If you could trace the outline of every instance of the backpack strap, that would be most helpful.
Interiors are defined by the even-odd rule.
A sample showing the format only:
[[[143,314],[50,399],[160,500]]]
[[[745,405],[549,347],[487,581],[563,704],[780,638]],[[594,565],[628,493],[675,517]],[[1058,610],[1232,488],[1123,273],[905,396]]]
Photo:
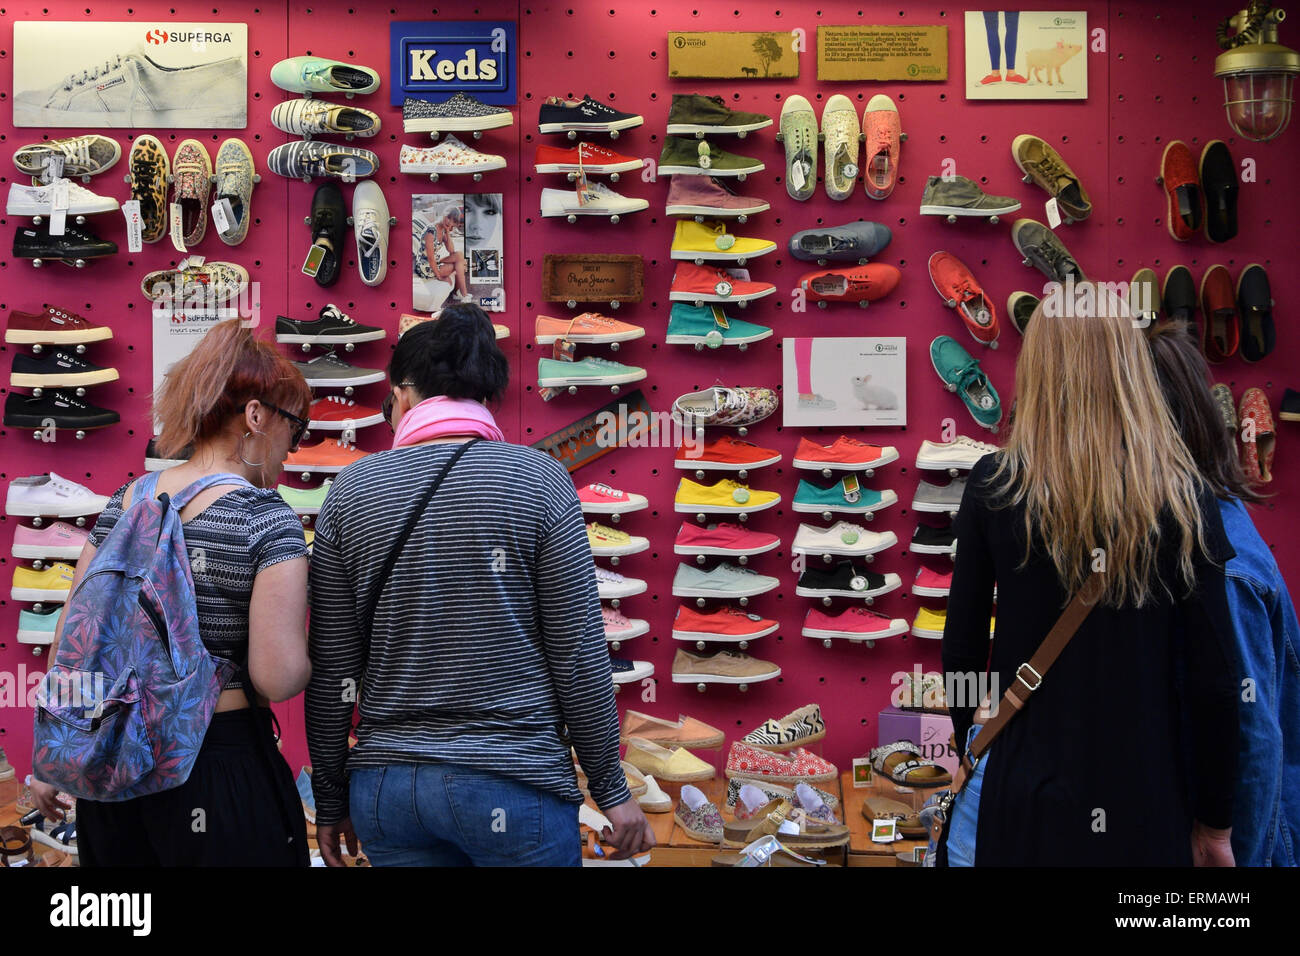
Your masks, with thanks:
[[[232,484],[250,488],[254,487],[246,478],[232,473],[216,473],[202,476],[188,486],[170,497],[171,504],[178,511],[182,510],[190,501],[209,487],[224,484]]]

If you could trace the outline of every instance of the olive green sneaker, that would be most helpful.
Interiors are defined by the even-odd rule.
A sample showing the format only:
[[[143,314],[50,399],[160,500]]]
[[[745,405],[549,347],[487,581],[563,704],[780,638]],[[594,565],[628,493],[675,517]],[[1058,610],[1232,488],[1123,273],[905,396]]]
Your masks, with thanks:
[[[726,106],[722,97],[694,93],[673,95],[666,131],[670,135],[693,135],[699,137],[709,134],[736,134],[742,138],[749,132],[772,126],[772,117],[757,113],[733,110]]]
[[[1076,283],[1086,281],[1086,275],[1057,234],[1043,224],[1032,219],[1019,219],[1012,225],[1011,238],[1018,251],[1022,254],[1024,264],[1035,266],[1047,279],[1064,284],[1071,275]]]
[[[1001,420],[1002,412],[999,396],[991,383],[980,367],[980,363],[950,336],[943,335],[936,338],[931,343],[930,354],[933,367],[948,389],[959,394],[975,421],[993,431]]]
[[[1039,137],[1028,134],[1022,134],[1014,138],[1011,149],[1014,160],[1022,172],[1025,183],[1035,183],[1046,191],[1049,196],[1056,199],[1065,223],[1086,219],[1092,211],[1091,201],[1079,178],[1056,150]]]
[[[780,118],[780,130],[776,138],[784,144],[786,167],[786,189],[791,198],[801,201],[809,200],[815,192],[817,181],[818,147],[818,127],[817,116],[808,100],[802,96],[795,95],[785,98]]]
[[[923,215],[945,215],[951,223],[958,217],[978,216],[987,217],[996,224],[998,216],[1019,210],[1021,202],[1011,197],[987,195],[972,179],[956,175],[948,177],[930,176],[925,186],[919,212]]]
[[[669,136],[665,140],[659,163],[660,175],[675,174],[687,174],[708,175],[716,177],[744,176],[762,171],[766,166],[759,160],[730,153],[704,140],[698,140]]]

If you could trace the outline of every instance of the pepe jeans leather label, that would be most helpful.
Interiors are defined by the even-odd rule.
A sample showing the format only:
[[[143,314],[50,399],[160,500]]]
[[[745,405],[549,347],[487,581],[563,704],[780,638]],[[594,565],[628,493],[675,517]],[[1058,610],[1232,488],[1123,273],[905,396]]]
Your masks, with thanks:
[[[543,276],[543,296],[548,301],[601,302],[640,302],[643,297],[643,283],[644,265],[642,257],[637,255],[614,255],[584,254],[570,255],[548,254],[544,257]]]

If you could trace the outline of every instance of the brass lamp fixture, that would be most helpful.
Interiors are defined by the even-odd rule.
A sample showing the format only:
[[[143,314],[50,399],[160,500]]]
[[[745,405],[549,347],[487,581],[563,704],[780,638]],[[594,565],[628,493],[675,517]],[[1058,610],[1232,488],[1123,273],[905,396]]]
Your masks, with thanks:
[[[1280,135],[1289,124],[1294,100],[1293,92],[1296,75],[1300,73],[1300,53],[1279,43],[1277,25],[1285,19],[1285,11],[1272,7],[1271,3],[1252,0],[1248,8],[1223,21],[1218,28],[1217,41],[1224,52],[1215,59],[1215,75],[1223,80],[1228,121],[1237,134],[1251,141],[1268,141]],[[1237,31],[1229,37],[1229,29]]]

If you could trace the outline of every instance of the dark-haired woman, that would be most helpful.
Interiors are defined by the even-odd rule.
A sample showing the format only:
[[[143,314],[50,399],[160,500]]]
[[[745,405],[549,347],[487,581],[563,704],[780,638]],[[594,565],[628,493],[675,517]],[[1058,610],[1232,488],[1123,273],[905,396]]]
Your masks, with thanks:
[[[1244,699],[1239,709],[1241,746],[1238,758],[1231,839],[1235,861],[1241,866],[1300,866],[1300,626],[1288,589],[1269,547],[1260,536],[1244,503],[1263,500],[1247,483],[1233,440],[1208,386],[1208,367],[1195,341],[1183,326],[1168,323],[1155,327],[1149,339],[1158,379],[1176,426],[1202,475],[1217,496],[1226,534],[1236,554],[1225,565],[1228,605],[1234,625],[1238,672]]]
[[[618,719],[590,551],[576,491],[563,466],[536,450],[507,442],[484,403],[502,397],[509,371],[488,316],[475,305],[455,305],[400,338],[389,368],[391,393],[385,404],[395,436],[392,450],[368,456],[339,474],[318,517],[310,579],[312,679],[305,698],[320,851],[328,864],[341,865],[339,839],[355,852],[358,836],[374,865],[577,865],[580,859],[577,816],[580,803],[570,746],[587,774],[591,796],[613,824],[612,842],[624,857],[653,846],[653,834],[628,789],[620,764]],[[355,706],[360,711],[354,749],[347,746]]]
[[[308,866],[306,825],[290,768],[275,747],[269,701],[283,701],[303,691],[310,673],[306,640],[307,552],[301,522],[274,489],[286,455],[296,448],[306,425],[311,392],[292,363],[234,319],[214,325],[189,355],[172,366],[155,396],[154,416],[163,426],[156,445],[162,457],[178,457],[188,445],[194,449],[187,462],[127,483],[115,493],[98,520],[81,555],[71,589],[75,591],[94,554],[123,515],[141,495],[174,495],[203,478],[226,476],[200,492],[180,511],[186,548],[205,557],[192,565],[200,637],[210,654],[228,663],[229,675],[187,782],[176,788],[121,802],[77,799],[77,837],[81,866]],[[33,780],[32,797],[45,816],[54,820],[68,809],[51,786]],[[56,661],[62,619],[48,661]]]

